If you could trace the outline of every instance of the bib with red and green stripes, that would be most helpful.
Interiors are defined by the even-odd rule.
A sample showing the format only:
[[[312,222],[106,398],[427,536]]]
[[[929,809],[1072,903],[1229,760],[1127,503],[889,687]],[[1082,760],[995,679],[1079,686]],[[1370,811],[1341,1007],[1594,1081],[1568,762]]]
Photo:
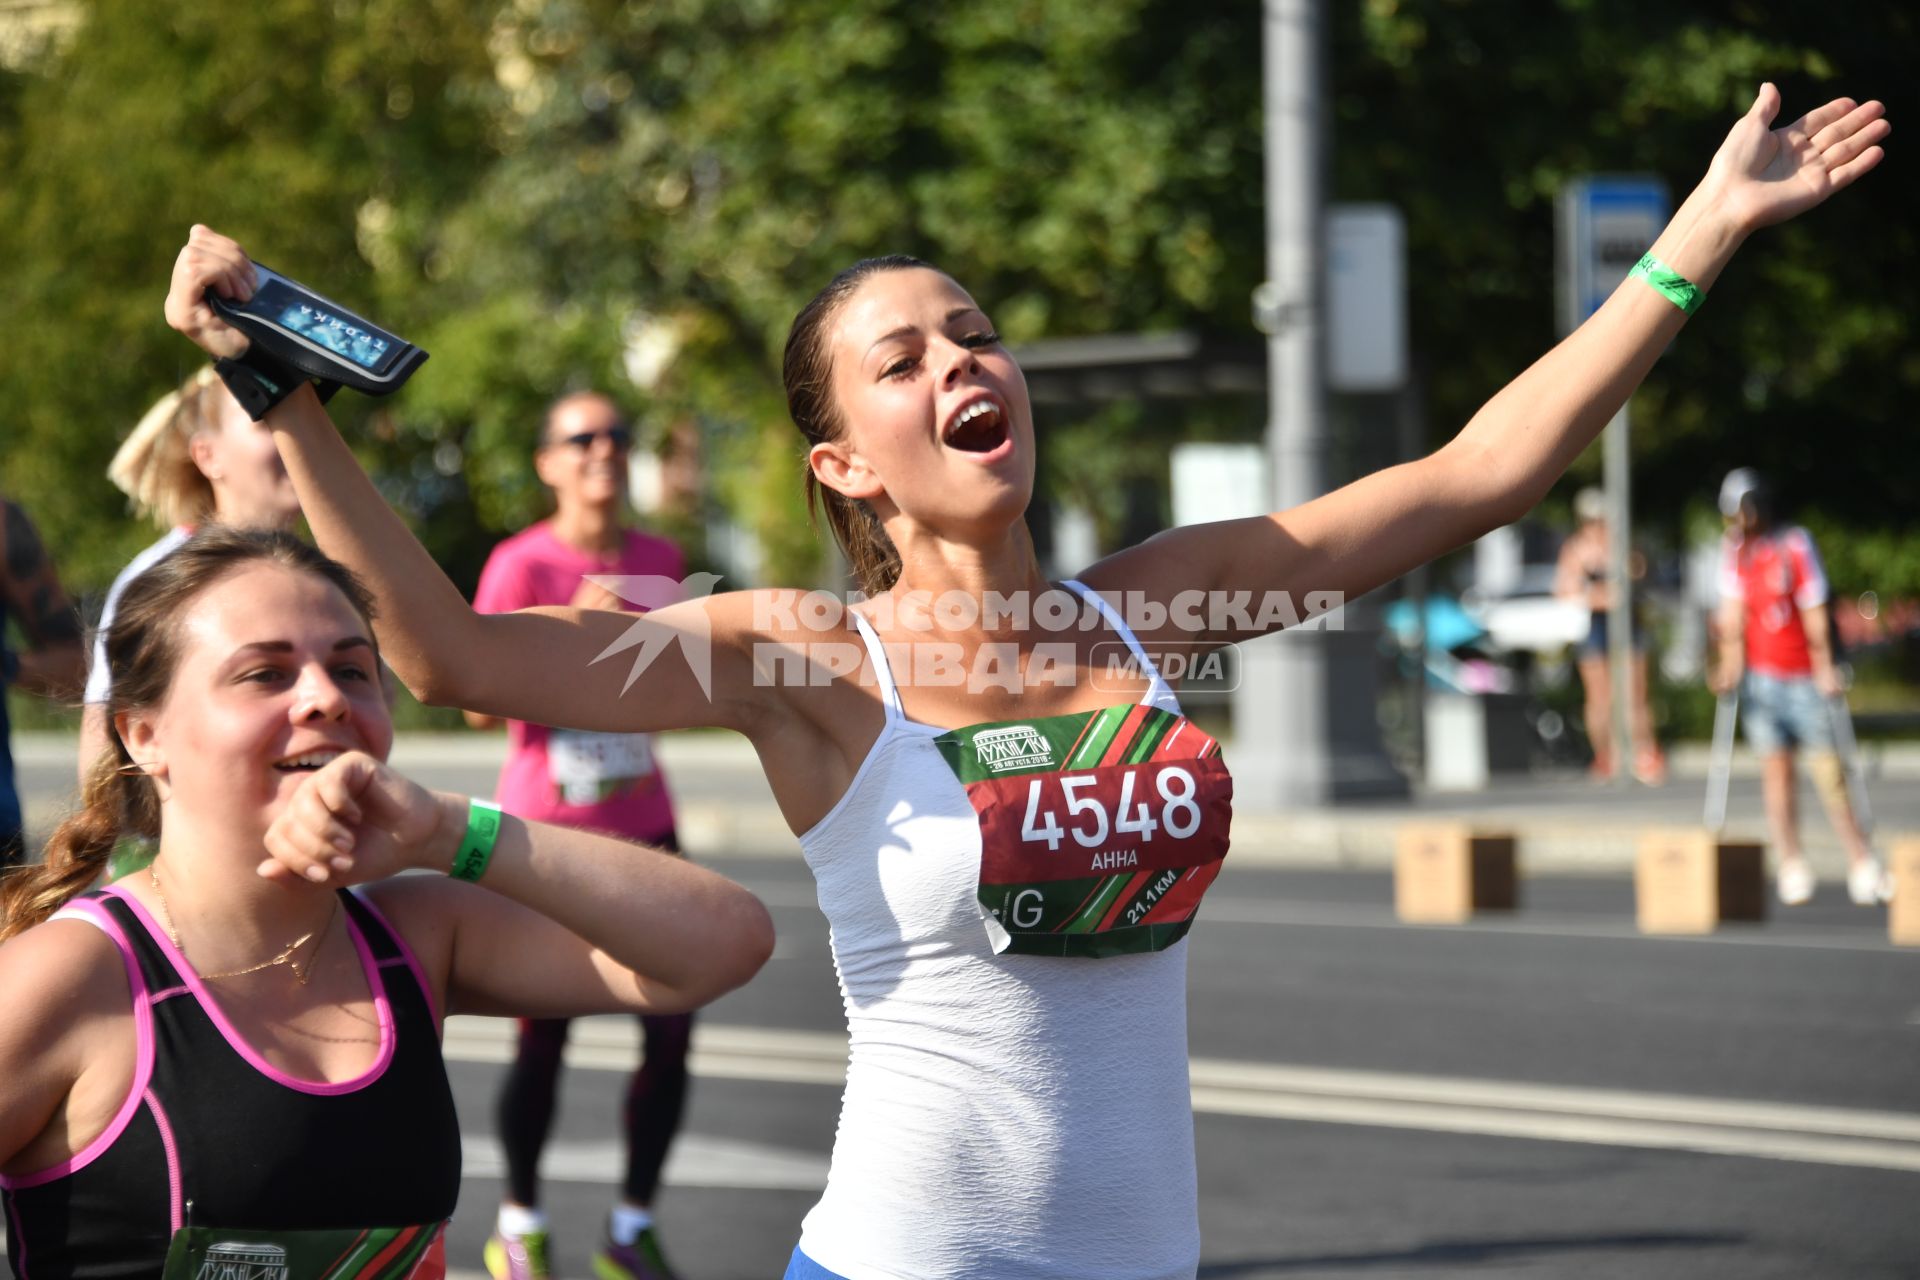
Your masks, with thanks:
[[[982,847],[977,899],[995,953],[1101,957],[1163,950],[1186,934],[1228,848],[1233,784],[1215,741],[1182,715],[1141,704],[1055,717],[974,725],[946,732],[933,741],[967,792],[980,824]]]
[[[269,1231],[190,1227],[174,1232],[161,1280],[439,1280],[446,1275],[443,1223],[403,1227]]]

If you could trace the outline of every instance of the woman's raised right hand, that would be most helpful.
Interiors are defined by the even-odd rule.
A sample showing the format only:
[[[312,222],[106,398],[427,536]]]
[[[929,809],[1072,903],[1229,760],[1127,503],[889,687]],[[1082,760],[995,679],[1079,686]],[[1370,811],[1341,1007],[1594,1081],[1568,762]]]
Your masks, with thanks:
[[[229,300],[244,302],[251,298],[258,281],[253,265],[237,242],[196,223],[177,258],[164,308],[167,323],[214,357],[237,358],[245,353],[250,343],[246,335],[224,321],[206,300],[210,290]]]

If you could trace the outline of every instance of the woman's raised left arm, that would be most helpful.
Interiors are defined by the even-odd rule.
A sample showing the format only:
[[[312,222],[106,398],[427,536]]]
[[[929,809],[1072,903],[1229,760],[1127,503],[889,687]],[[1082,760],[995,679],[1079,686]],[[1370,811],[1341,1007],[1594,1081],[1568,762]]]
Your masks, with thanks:
[[[1453,440],[1426,458],[1388,468],[1285,512],[1177,529],[1111,558],[1083,576],[1100,589],[1142,590],[1163,600],[1196,588],[1221,592],[1286,593],[1298,610],[1314,599],[1352,599],[1530,510],[1624,403],[1686,321],[1688,312],[1641,279],[1629,278],[1586,322],[1490,399]],[[1816,206],[1872,169],[1884,156],[1878,143],[1891,131],[1881,103],[1837,99],[1780,129],[1769,128],[1779,106],[1779,92],[1768,83],[1722,144],[1703,177],[1653,245],[1649,256],[1702,292],[1709,288],[1749,234]],[[1272,626],[1213,634],[1215,641],[1242,640]]]

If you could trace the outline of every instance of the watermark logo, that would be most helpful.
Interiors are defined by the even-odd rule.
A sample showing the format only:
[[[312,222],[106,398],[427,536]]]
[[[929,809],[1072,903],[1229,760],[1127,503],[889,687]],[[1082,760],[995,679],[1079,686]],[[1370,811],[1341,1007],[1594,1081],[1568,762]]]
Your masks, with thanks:
[[[1138,653],[1122,642],[1115,641],[1095,646],[1088,674],[1089,684],[1094,688],[1117,693],[1134,693],[1156,673],[1171,686],[1203,687],[1218,692],[1229,692],[1239,685],[1240,668],[1226,647],[1201,650],[1193,648],[1145,648]]]
[[[995,774],[1018,770],[1051,769],[1055,764],[1050,742],[1030,725],[1021,724],[990,729],[975,735],[972,741],[977,759]]]
[[[624,695],[660,655],[676,647],[707,700],[712,701],[712,629],[705,610],[686,610],[671,626],[642,617],[636,618],[625,633],[592,659],[593,664],[630,649],[635,651],[622,691]],[[643,613],[673,603],[710,596],[722,576],[701,572],[677,580],[658,575],[588,575],[586,580]]]
[[[962,688],[975,695],[995,689],[1012,693],[1088,683],[1101,690],[1134,697],[1156,674],[1170,684],[1224,691],[1237,685],[1239,665],[1227,651],[1232,642],[1276,631],[1344,629],[1344,597],[1338,592],[1183,591],[1166,600],[1138,591],[1115,592],[1104,608],[1063,588],[1036,593],[901,592],[871,598],[820,591],[760,590],[751,592],[751,629],[761,637],[749,647],[753,683],[760,687],[826,686],[844,678],[875,682],[865,642],[850,633],[848,613],[855,605],[883,640],[888,672],[896,686]],[[630,652],[623,694],[662,656],[676,653],[709,702],[713,696],[712,626],[705,608],[676,609],[665,622],[646,615],[647,611],[711,596],[721,577],[698,572],[678,581],[658,575],[590,575],[587,580],[608,594],[606,605],[639,611],[626,631],[594,657],[594,663]],[[983,632],[989,637],[962,644],[954,636]]]

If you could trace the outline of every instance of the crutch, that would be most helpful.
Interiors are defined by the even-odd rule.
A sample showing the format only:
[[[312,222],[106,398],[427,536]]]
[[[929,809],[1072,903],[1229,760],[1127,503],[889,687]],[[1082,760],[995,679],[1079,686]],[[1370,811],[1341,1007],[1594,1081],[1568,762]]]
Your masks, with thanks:
[[[1846,697],[1843,692],[1827,699],[1835,738],[1853,807],[1855,819],[1862,833],[1872,835],[1873,819],[1857,742]]]
[[[1723,830],[1725,824],[1735,730],[1738,714],[1739,695],[1736,688],[1717,697],[1710,764],[1705,802],[1704,821],[1707,828],[1716,835]]]

